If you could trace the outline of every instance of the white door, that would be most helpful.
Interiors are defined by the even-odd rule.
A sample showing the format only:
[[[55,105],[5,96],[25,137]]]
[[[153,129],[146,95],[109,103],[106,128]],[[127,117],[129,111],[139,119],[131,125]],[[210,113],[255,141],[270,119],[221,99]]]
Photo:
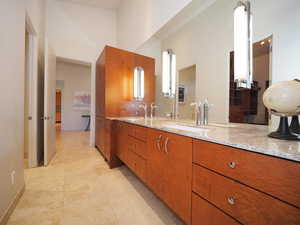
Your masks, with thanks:
[[[44,94],[44,165],[47,166],[50,162],[56,152],[56,139],[55,118],[55,114],[56,108],[55,104],[56,98],[56,56],[54,51],[49,45],[48,40],[46,40],[45,47],[45,71]]]

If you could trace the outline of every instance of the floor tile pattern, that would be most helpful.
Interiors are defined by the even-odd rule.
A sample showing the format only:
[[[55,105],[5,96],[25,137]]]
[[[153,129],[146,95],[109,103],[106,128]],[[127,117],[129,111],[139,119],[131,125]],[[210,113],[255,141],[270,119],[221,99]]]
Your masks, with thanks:
[[[183,225],[183,223],[125,166],[116,169],[110,170],[105,162],[99,153],[95,148],[89,147],[89,132],[69,132],[64,131],[57,134],[57,153],[48,167],[42,167],[25,170],[25,175],[26,189],[7,225]]]

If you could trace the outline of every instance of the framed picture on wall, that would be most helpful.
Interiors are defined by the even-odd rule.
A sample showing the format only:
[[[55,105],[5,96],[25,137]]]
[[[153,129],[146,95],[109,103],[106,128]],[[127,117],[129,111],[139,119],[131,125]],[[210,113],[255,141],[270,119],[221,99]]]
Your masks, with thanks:
[[[179,85],[178,88],[178,103],[182,104],[185,103],[185,89],[184,85]]]

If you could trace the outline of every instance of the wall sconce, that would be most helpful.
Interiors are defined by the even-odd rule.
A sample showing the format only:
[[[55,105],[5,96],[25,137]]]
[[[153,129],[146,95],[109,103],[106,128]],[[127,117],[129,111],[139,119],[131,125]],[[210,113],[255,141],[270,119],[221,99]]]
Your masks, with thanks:
[[[134,96],[135,100],[140,101],[142,101],[144,98],[144,69],[141,67],[135,67],[134,72]]]
[[[234,77],[237,84],[237,88],[246,88],[251,89],[252,79],[253,81],[252,72],[253,55],[252,34],[252,17],[250,9],[250,1],[239,1],[234,11]]]
[[[176,56],[171,49],[167,49],[169,50],[163,51],[163,57],[162,64],[163,62],[162,81],[162,91],[164,96],[167,97],[171,97],[169,98],[175,97],[176,89]]]

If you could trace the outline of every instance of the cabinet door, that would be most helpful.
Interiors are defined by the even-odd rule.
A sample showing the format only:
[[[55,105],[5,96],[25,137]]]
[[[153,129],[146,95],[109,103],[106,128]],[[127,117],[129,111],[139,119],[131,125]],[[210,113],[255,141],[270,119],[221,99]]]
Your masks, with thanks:
[[[163,147],[163,151],[167,157],[166,173],[167,183],[167,202],[174,211],[189,225],[191,221],[191,198],[192,170],[192,139],[186,137],[168,133],[165,133],[164,136]]]
[[[96,146],[102,153],[104,150],[104,143],[105,126],[104,121],[105,121],[104,119],[100,117],[96,117],[96,129],[95,140]]]
[[[116,153],[120,160],[121,159],[125,164],[127,160],[126,160],[128,144],[127,142],[128,136],[128,130],[126,124],[121,122],[118,122],[117,127],[117,146]]]
[[[167,199],[166,198],[166,190],[165,171],[166,163],[167,163],[165,154],[162,150],[163,132],[158,131],[153,129],[149,129],[147,145],[148,150],[147,171],[147,177],[146,182],[149,187],[163,200]]]

